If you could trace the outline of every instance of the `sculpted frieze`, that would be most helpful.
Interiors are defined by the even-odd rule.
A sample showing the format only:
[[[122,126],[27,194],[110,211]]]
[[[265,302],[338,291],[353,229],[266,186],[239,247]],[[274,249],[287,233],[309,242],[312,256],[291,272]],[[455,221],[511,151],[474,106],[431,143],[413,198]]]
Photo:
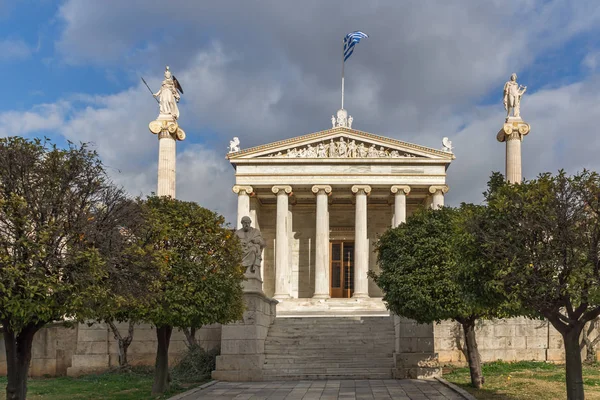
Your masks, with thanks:
[[[269,154],[265,157],[282,158],[392,158],[415,157],[415,155],[382,146],[378,146],[364,142],[359,142],[342,137],[325,141],[316,144],[310,144],[288,149],[284,152],[280,152]]]

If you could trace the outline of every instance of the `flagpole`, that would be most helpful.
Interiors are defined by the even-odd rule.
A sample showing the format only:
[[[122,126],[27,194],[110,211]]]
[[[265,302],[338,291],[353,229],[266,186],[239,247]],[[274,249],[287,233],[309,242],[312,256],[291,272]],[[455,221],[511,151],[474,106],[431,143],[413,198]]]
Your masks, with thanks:
[[[344,109],[344,66],[345,62],[344,57],[344,41],[343,39],[342,54],[342,94],[341,109]]]

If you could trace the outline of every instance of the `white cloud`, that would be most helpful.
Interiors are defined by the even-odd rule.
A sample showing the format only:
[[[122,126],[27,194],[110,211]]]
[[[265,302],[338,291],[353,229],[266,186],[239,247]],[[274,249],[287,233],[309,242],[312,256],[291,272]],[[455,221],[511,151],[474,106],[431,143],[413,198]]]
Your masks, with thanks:
[[[504,145],[494,139],[504,120],[500,92],[494,106],[478,107],[478,101],[500,87],[513,71],[521,72],[548,50],[555,51],[579,34],[596,31],[600,18],[595,1],[447,1],[398,4],[391,2],[360,2],[340,9],[338,3],[306,0],[301,8],[288,2],[200,2],[173,0],[169,2],[141,0],[95,2],[68,0],[61,6],[59,16],[66,26],[55,46],[67,62],[106,66],[133,76],[133,71],[142,70],[151,87],[157,88],[167,63],[184,86],[180,123],[189,135],[187,141],[178,144],[178,197],[197,202],[233,217],[236,197],[230,191],[235,173],[223,158],[229,138],[239,136],[243,148],[325,129],[340,102],[340,43],[342,34],[358,27],[371,35],[361,43],[346,69],[346,105],[358,129],[438,148],[443,135],[453,139],[457,158],[448,171],[449,186],[448,204],[479,200],[491,170],[504,171]],[[85,94],[69,96],[64,103],[23,112],[0,113],[0,134],[29,134],[41,129],[54,129],[72,141],[92,141],[116,180],[135,195],[156,190],[157,139],[147,129],[148,122],[156,116],[156,106],[142,83],[108,97]],[[583,62],[592,72],[584,82],[542,90],[531,85],[523,100],[523,115],[533,128],[523,143],[523,173],[530,178],[543,171],[565,167],[572,171],[585,166],[599,169],[593,117],[598,114],[597,55],[591,53]]]
[[[19,135],[22,136],[27,136],[31,134],[50,133],[60,129],[64,122],[65,118],[70,106],[66,101],[60,101],[55,104],[42,104],[34,107],[30,110],[22,112],[20,111],[7,111],[0,113],[0,137],[13,136]]]
[[[7,62],[18,61],[29,58],[33,51],[27,43],[20,39],[8,38],[0,39],[0,62]]]
[[[592,71],[597,71],[600,66],[600,51],[596,50],[594,51],[588,52],[582,61],[582,65]]]

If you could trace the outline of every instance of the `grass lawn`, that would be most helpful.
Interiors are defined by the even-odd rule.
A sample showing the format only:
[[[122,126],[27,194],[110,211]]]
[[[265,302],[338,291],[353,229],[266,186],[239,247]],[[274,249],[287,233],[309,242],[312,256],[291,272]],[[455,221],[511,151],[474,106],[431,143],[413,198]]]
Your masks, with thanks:
[[[130,371],[119,372],[115,371],[97,375],[90,375],[77,378],[64,377],[52,378],[29,378],[28,383],[28,400],[42,399],[47,400],[81,399],[130,400],[152,399],[151,392],[153,377],[151,369],[134,368]],[[171,391],[159,399],[164,399],[197,386],[205,382],[185,383],[174,381],[171,386]],[[6,399],[6,377],[0,377],[0,399]]]
[[[478,390],[470,387],[470,377],[468,368],[445,368],[443,378],[463,388],[480,400],[537,400],[541,399],[548,400],[553,399],[562,400],[566,399],[565,376],[564,365],[558,365],[540,362],[519,362],[513,363],[496,362],[483,365],[483,372],[485,379],[484,387]],[[586,400],[600,400],[600,363],[592,365],[584,365],[583,372]]]

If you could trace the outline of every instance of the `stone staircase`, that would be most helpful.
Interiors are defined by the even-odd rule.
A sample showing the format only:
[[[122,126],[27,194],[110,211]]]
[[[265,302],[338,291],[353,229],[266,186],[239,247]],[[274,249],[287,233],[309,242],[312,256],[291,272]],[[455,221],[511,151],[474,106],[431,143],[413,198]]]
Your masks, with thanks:
[[[392,317],[323,317],[277,318],[269,330],[265,345],[265,361],[263,372],[265,380],[335,379],[391,379],[394,362],[393,356],[395,335]]]

